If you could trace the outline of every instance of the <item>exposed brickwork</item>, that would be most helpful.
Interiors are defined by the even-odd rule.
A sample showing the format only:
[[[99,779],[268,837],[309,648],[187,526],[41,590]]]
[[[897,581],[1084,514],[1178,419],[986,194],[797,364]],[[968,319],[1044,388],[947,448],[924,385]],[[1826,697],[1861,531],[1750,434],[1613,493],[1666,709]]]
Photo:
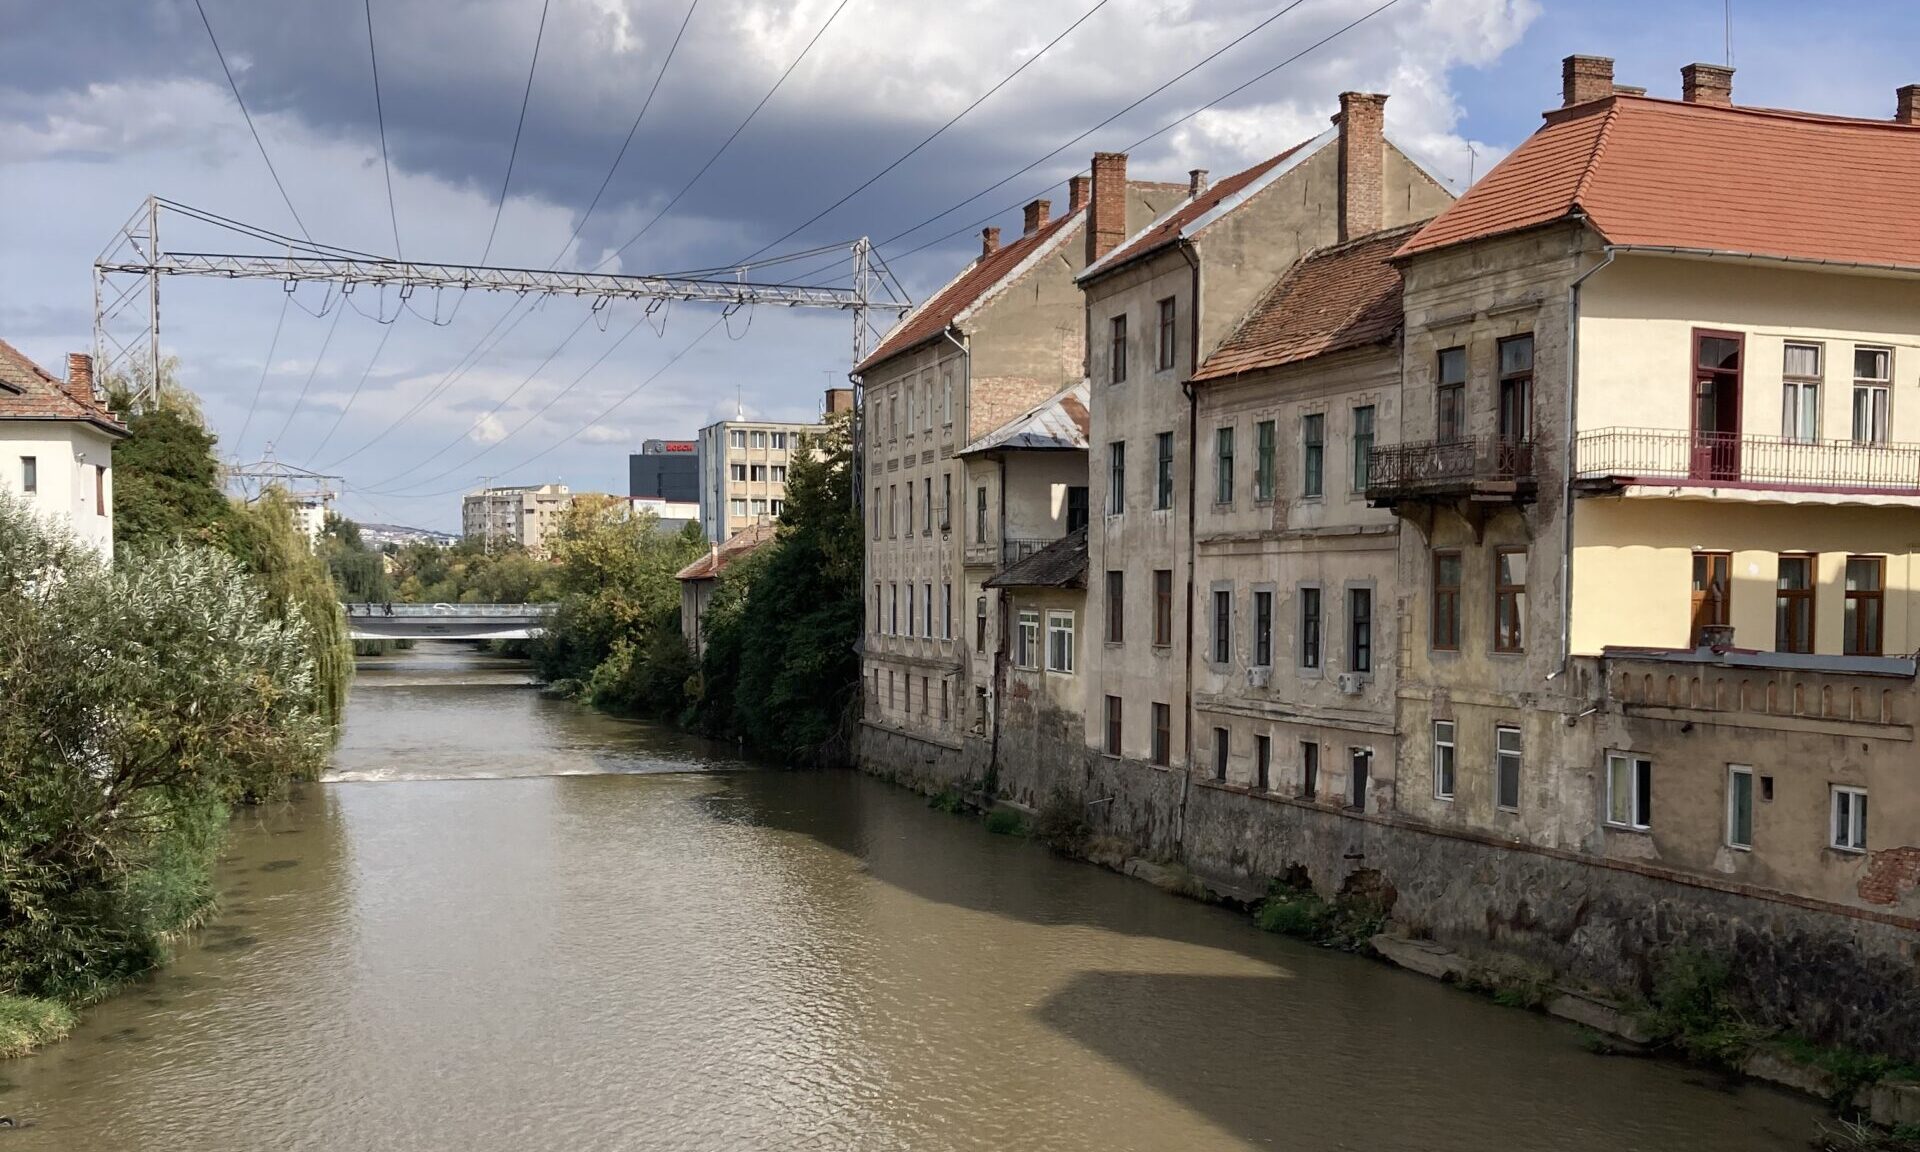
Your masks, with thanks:
[[[1595,56],[1571,55],[1563,59],[1563,106],[1570,106],[1614,95],[1614,61],[1610,58]]]
[[[1092,183],[1089,220],[1087,228],[1087,264],[1091,264],[1119,245],[1126,237],[1126,187],[1127,157],[1125,153],[1101,152],[1094,155],[1092,163]]]
[[[983,229],[982,234],[982,258],[990,257],[1000,248],[1000,228],[996,226],[990,226]]]
[[[1350,92],[1340,95],[1341,111],[1336,119],[1340,127],[1339,144],[1340,185],[1338,238],[1342,242],[1381,230],[1383,219],[1384,160],[1385,139],[1383,116],[1387,95]]]
[[[1861,899],[1872,904],[1892,906],[1896,904],[1920,886],[1920,846],[1904,846],[1872,852],[1867,873],[1858,884],[1857,891]]]
[[[1896,108],[1895,121],[1903,124],[1920,125],[1920,84],[1909,84],[1896,89]]]
[[[1083,175],[1077,175],[1069,179],[1069,214],[1076,212],[1087,206],[1090,198],[1090,178]]]
[[[1050,222],[1050,201],[1046,199],[1037,199],[1028,203],[1025,207],[1023,229],[1023,236],[1031,236]]]
[[[1682,67],[1683,100],[1688,103],[1728,106],[1732,104],[1732,80],[1734,69],[1730,67],[1700,63],[1694,63]]]

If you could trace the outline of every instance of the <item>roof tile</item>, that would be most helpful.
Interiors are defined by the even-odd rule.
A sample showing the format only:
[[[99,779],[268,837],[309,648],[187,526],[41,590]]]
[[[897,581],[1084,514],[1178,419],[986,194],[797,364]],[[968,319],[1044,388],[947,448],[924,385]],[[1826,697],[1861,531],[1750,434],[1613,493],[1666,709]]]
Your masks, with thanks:
[[[64,383],[52,376],[4,340],[0,340],[0,420],[70,420],[85,421],[113,434],[126,436],[126,428],[112,414],[97,404],[80,400],[68,392]]]

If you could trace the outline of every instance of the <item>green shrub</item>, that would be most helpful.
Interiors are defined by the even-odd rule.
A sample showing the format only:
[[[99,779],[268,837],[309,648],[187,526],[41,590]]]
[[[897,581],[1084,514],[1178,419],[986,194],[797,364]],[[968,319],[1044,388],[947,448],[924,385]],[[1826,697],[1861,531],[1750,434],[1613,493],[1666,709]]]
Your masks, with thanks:
[[[937,811],[952,813],[962,812],[966,806],[965,798],[960,791],[950,787],[931,796],[928,801],[928,806]]]
[[[75,1014],[66,1004],[48,999],[0,994],[0,1059],[12,1058],[28,1054],[48,1043],[63,1038],[75,1025]]]
[[[1724,959],[1698,950],[1684,949],[1669,952],[1661,961],[1654,975],[1651,1007],[1644,1020],[1649,1031],[1662,1042],[1681,1051],[1698,1062],[1736,1070],[1767,1032],[1741,1017],[1730,989],[1730,968]]]
[[[1287,879],[1275,881],[1255,914],[1256,923],[1265,930],[1295,937],[1319,945],[1348,951],[1365,952],[1370,948],[1370,941],[1385,926],[1387,908],[1372,894],[1345,894],[1328,901],[1303,884],[1304,877],[1290,875]]]
[[[1024,835],[1026,831],[1026,822],[1018,812],[1005,808],[997,808],[987,814],[984,823],[988,832],[999,835]]]
[[[1062,789],[1052,793],[1036,814],[1032,829],[1033,836],[1058,854],[1071,857],[1082,857],[1087,853],[1092,837],[1092,830],[1085,816],[1085,807],[1073,796]]]

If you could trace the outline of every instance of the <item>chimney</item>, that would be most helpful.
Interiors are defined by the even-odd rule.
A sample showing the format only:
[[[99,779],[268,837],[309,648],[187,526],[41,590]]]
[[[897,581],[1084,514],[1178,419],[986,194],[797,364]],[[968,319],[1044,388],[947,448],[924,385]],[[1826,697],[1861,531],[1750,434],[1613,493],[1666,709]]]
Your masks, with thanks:
[[[1069,191],[1070,195],[1068,209],[1069,214],[1080,211],[1088,205],[1090,197],[1090,179],[1086,176],[1077,175],[1069,179]]]
[[[93,367],[92,356],[82,353],[73,353],[68,355],[68,369],[66,385],[66,393],[74,399],[90,407],[97,406],[94,390]]]
[[[1380,230],[1383,225],[1384,140],[1383,113],[1387,95],[1346,92],[1340,95],[1341,111],[1334,120],[1339,126],[1339,241],[1344,241]]]
[[[1197,197],[1208,188],[1208,170],[1202,169],[1194,169],[1189,171],[1189,197]]]
[[[1050,201],[1046,199],[1036,199],[1025,206],[1023,235],[1030,236],[1047,227],[1050,221]]]
[[[1571,55],[1563,58],[1563,108],[1608,97],[1615,93],[1614,76],[1614,61],[1610,58],[1597,56]]]
[[[1734,68],[1703,63],[1693,63],[1682,67],[1683,100],[1688,103],[1732,106],[1732,79]]]
[[[1920,125],[1920,84],[1908,84],[1896,90],[1897,105],[1894,119],[1896,123],[1911,125]]]
[[[990,226],[982,229],[982,259],[992,255],[1000,248],[1000,228],[996,226]]]
[[[1118,246],[1126,237],[1127,157],[1125,153],[1099,152],[1093,156],[1091,196],[1087,229],[1087,263],[1091,265]]]
[[[828,388],[825,393],[825,414],[829,416],[851,411],[853,406],[853,390],[849,388]]]

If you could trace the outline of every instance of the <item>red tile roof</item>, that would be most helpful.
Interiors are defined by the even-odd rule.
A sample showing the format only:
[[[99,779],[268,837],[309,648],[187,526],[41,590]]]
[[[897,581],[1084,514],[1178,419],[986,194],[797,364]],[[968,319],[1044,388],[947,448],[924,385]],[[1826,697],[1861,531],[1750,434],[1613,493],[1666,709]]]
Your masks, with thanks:
[[[0,420],[74,420],[87,422],[113,435],[126,436],[128,431],[114,416],[89,398],[83,402],[68,391],[65,383],[53,377],[4,340],[0,340]]]
[[[1126,240],[1096,263],[1090,271],[1104,272],[1163,249],[1178,240],[1189,225],[1217,208],[1225,201],[1246,191],[1263,176],[1314,142],[1310,139],[1262,161],[1239,173],[1223,178]]]
[[[710,548],[709,553],[676,572],[676,580],[686,581],[718,578],[727,567],[774,539],[777,533],[777,524],[772,521],[763,521],[742,529],[716,548]]]
[[[1030,235],[1022,235],[978,260],[916,309],[906,314],[874,350],[854,370],[862,373],[887,359],[941,335],[961,313],[981,299],[1030,256],[1069,229],[1076,228],[1085,214],[1085,209],[1059,217]]]
[[[1192,378],[1197,383],[1297,362],[1327,353],[1386,342],[1398,330],[1401,320],[1402,278],[1391,257],[1421,224],[1414,224],[1375,233],[1306,254],[1267,292],[1230,336],[1206,360]]]
[[[1697,104],[1628,95],[1620,95],[1548,114],[1546,124],[1400,250],[1403,256],[1537,226],[1582,213],[1610,244],[1728,252],[1767,257],[1920,269],[1920,126],[1773,110]]]

